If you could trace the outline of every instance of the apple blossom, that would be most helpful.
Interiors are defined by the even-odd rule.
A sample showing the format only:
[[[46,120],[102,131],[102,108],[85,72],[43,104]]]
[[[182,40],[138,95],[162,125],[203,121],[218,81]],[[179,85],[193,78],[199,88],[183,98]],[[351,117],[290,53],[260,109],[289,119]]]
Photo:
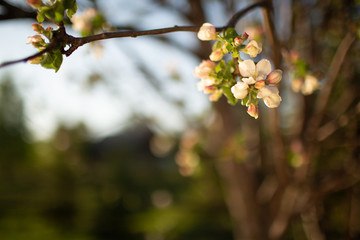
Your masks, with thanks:
[[[269,60],[265,59],[263,59],[260,61],[255,65],[254,61],[249,59],[244,61],[239,62],[239,67],[240,73],[243,77],[242,79],[245,83],[249,84],[253,84],[257,81],[265,79],[267,75],[271,72],[271,65]]]
[[[262,52],[262,44],[257,42],[258,41],[252,40],[245,46],[245,49],[243,51],[249,55],[251,56],[249,57],[255,57]]]
[[[91,31],[92,26],[92,22],[98,13],[97,12],[94,8],[88,8],[81,14],[76,15],[71,18],[71,20],[73,24],[73,29],[77,31],[83,32],[83,31],[87,32]]]
[[[200,40],[204,41],[215,40],[217,36],[216,29],[212,24],[208,23],[204,23],[200,28],[200,29],[197,35]]]
[[[243,82],[239,81],[241,82],[237,82],[234,86],[231,87],[231,92],[233,93],[234,97],[238,99],[242,99],[246,97],[248,94],[248,89],[249,87],[247,83]]]
[[[262,98],[266,106],[270,108],[274,108],[278,107],[282,99],[281,98],[279,95],[279,91],[277,87],[273,85],[267,85],[260,89],[257,95],[257,98]]]
[[[305,95],[309,95],[312,94],[315,90],[319,88],[318,79],[312,75],[308,74],[306,74],[305,77],[303,84],[301,88],[301,92]]]
[[[196,78],[200,78],[200,79],[208,77],[210,73],[214,71],[215,65],[216,65],[215,62],[214,62],[210,60],[204,60],[199,64],[201,65],[197,66],[193,72],[193,74]]]

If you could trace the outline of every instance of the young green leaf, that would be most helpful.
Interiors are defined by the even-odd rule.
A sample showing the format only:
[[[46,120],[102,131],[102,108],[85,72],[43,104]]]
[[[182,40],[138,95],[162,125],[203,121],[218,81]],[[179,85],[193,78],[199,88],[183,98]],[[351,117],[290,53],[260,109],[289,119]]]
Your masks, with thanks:
[[[52,51],[45,54],[44,58],[41,63],[42,66],[46,68],[53,69],[54,69],[56,73],[59,69],[62,63],[63,57],[61,52],[59,49]]]

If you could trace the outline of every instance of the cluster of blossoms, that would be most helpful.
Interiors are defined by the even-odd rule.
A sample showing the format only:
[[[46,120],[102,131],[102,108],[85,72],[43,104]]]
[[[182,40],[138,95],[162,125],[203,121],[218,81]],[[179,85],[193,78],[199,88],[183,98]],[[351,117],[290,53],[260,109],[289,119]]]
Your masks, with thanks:
[[[281,98],[276,84],[280,82],[282,78],[282,71],[278,69],[272,71],[270,61],[266,59],[262,59],[257,63],[250,59],[246,60],[241,60],[239,52],[247,53],[251,57],[255,57],[262,52],[262,46],[259,42],[252,40],[244,44],[248,37],[247,32],[239,36],[233,28],[228,29],[221,35],[217,34],[215,27],[209,23],[205,23],[200,29],[198,33],[198,39],[205,41],[213,40],[217,39],[212,48],[212,52],[209,56],[210,60],[203,60],[201,64],[195,68],[194,73],[195,78],[201,78],[197,85],[199,90],[210,95],[210,101],[216,101],[224,94],[230,104],[235,105],[238,100],[241,100],[241,104],[248,107],[247,113],[254,118],[258,118],[258,103],[261,98],[267,107],[272,108],[278,107],[281,101]],[[223,61],[224,54],[232,54],[232,59],[227,62]]]
[[[283,54],[286,61],[289,65],[289,68],[293,70],[292,71],[293,78],[291,87],[294,92],[300,92],[304,95],[310,95],[316,90],[320,88],[318,77],[317,79],[316,74],[311,73],[309,65],[302,59],[299,56],[298,52],[293,50],[288,53],[284,52]]]

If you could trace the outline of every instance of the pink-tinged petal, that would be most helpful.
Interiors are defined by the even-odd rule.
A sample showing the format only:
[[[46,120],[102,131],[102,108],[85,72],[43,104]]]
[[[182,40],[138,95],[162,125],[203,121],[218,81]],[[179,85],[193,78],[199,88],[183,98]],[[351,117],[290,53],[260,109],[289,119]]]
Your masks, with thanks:
[[[249,59],[241,62],[239,62],[239,66],[240,74],[244,77],[250,77],[250,76],[255,74],[255,68],[256,70],[255,63],[251,60]]]
[[[273,71],[267,76],[266,81],[269,84],[276,84],[280,82],[282,78],[282,72],[283,74],[282,70],[278,69],[277,69]]]
[[[260,75],[264,75],[264,76],[268,75],[271,71],[271,65],[270,61],[266,59],[263,59],[259,61],[256,65],[256,72]]]
[[[211,61],[220,61],[223,57],[223,53],[221,49],[216,49],[218,50],[213,51],[210,55],[209,57]]]
[[[248,87],[249,87],[246,83],[242,82],[237,82],[237,84],[235,84],[231,89],[232,94],[233,92],[234,97],[238,99],[242,99],[246,97],[248,93]]]
[[[247,112],[248,114],[256,119],[258,118],[258,111],[259,113],[258,106],[256,105],[253,104],[249,105]]]
[[[263,100],[266,106],[270,108],[275,108],[279,106],[282,99],[281,98],[278,94],[275,94],[271,95],[267,97],[263,98]]]
[[[276,86],[270,85],[266,86],[264,86],[264,87],[260,89],[257,95],[257,98],[264,98],[272,95],[280,93],[279,92],[279,91]]]

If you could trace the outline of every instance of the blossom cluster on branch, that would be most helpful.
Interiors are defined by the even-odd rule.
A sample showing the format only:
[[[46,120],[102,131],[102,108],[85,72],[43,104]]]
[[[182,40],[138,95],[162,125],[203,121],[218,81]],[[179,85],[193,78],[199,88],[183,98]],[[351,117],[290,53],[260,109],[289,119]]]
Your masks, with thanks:
[[[204,41],[217,40],[213,45],[209,60],[203,60],[200,65],[196,67],[193,73],[195,77],[200,79],[197,86],[199,90],[209,95],[210,101],[217,101],[223,94],[230,104],[234,105],[241,99],[241,104],[246,106],[248,114],[254,118],[258,118],[258,103],[261,98],[267,107],[272,108],[278,107],[282,99],[279,94],[279,91],[276,85],[282,80],[282,70],[278,69],[272,71],[270,60],[263,59],[256,63],[252,59],[242,60],[239,53],[242,52],[253,58],[262,52],[262,44],[254,40],[249,41],[247,44],[244,43],[249,37],[246,32],[240,35],[233,28],[229,28],[218,34],[215,27],[209,23],[204,23],[198,33],[198,38]],[[231,55],[231,59],[226,62],[224,59],[226,55]]]

